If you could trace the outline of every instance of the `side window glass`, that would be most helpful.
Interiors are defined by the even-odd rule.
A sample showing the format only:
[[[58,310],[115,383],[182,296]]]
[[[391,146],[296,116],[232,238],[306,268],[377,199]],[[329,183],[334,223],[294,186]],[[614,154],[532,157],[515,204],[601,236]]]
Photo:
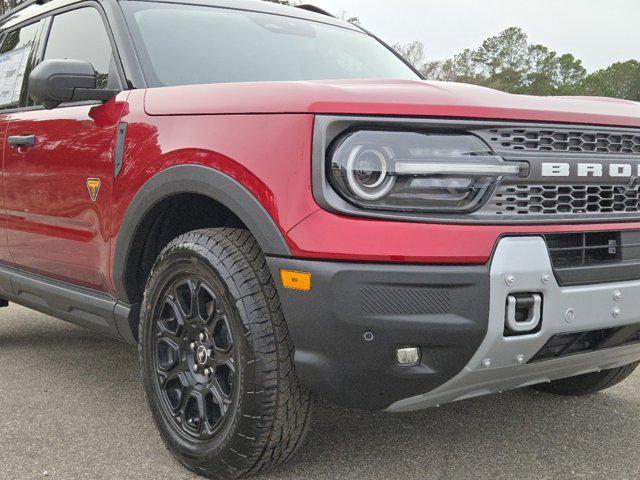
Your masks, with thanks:
[[[95,8],[87,7],[54,16],[45,51],[44,59],[71,59],[87,61],[92,64],[98,75],[98,88],[116,88],[120,87],[112,48],[102,16]]]
[[[26,73],[32,49],[37,36],[39,23],[35,23],[10,32],[6,36],[0,48],[0,109],[14,108],[20,106],[20,100]]]

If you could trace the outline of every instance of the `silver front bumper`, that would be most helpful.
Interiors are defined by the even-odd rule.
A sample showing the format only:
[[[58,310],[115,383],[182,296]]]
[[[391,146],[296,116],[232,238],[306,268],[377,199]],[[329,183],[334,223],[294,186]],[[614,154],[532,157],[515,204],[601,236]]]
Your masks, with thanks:
[[[451,402],[523,387],[588,373],[624,366],[640,359],[640,344],[637,344],[528,364],[553,335],[563,333],[578,332],[640,323],[640,281],[625,282],[573,287],[560,287],[554,277],[545,241],[540,237],[503,238],[499,243],[491,265],[489,326],[487,336],[471,361],[456,377],[431,392],[396,402],[387,410],[394,412],[412,411]],[[505,308],[508,295],[520,292],[540,292],[544,297],[541,332],[518,337],[504,337]]]

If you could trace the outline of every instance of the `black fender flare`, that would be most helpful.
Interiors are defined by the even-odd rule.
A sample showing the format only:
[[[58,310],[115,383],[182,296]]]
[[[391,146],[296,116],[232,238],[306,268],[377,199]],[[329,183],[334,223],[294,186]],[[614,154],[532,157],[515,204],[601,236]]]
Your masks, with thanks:
[[[151,177],[139,190],[133,198],[126,211],[116,238],[113,266],[113,280],[118,299],[129,304],[131,300],[127,293],[126,270],[135,237],[144,219],[159,202],[175,194],[194,193],[209,197],[232,211],[249,229],[266,255],[287,257],[292,255],[283,235],[270,215],[254,195],[233,178],[217,170],[206,166],[189,164],[170,167]]]

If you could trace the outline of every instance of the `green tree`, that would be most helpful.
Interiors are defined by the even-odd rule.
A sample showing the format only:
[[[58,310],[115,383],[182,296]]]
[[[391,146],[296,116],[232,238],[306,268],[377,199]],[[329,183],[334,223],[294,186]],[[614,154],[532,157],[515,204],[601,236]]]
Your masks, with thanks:
[[[587,77],[583,83],[582,93],[588,95],[611,97],[640,101],[640,61],[634,60],[629,60],[631,61],[615,63],[608,68],[596,71]]]
[[[583,84],[587,76],[587,71],[584,67],[581,60],[577,59],[571,54],[564,54],[558,58],[558,69],[556,85],[557,88],[556,93],[560,95],[576,95],[581,93],[583,89]]]
[[[520,86],[521,91],[536,95],[553,95],[556,91],[556,86],[558,78],[559,66],[557,54],[551,51],[546,47],[542,45],[533,45],[528,47],[524,75],[524,84]]]
[[[512,27],[495,36],[487,38],[478,50],[472,53],[472,59],[478,69],[483,70],[487,86],[503,90],[510,89],[517,92],[522,90],[524,86],[528,68],[528,63],[529,48],[527,36],[521,29]]]

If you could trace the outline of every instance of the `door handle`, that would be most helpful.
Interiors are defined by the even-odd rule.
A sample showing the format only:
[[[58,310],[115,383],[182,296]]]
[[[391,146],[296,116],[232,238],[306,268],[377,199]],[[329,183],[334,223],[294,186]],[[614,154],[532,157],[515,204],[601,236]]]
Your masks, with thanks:
[[[22,136],[8,136],[8,142],[10,146],[16,148],[23,147],[30,148],[35,146],[36,140],[35,135],[26,135]]]

